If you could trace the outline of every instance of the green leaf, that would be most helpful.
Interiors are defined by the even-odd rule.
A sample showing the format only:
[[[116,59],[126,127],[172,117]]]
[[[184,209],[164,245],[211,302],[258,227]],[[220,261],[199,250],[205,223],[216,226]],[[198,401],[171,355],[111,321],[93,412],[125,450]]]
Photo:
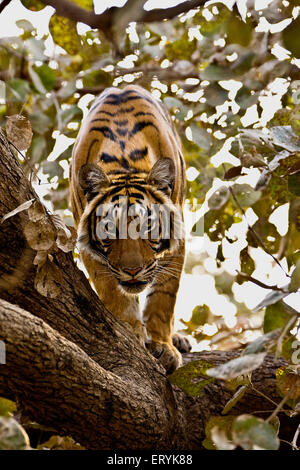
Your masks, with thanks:
[[[238,44],[244,47],[248,46],[252,36],[252,22],[248,18],[246,22],[240,20],[242,19],[233,12],[227,20],[226,28],[226,32],[227,36],[226,40],[227,44]]]
[[[205,88],[204,96],[206,100],[206,103],[213,107],[218,106],[222,104],[227,100],[228,96],[228,91],[221,87],[218,83],[214,82],[209,85]]]
[[[181,38],[172,42],[168,42],[165,46],[165,52],[166,58],[171,61],[176,60],[190,60],[192,55],[195,50],[197,45],[197,41],[195,39],[191,41],[189,39],[187,31]]]
[[[68,18],[62,17],[56,14],[53,14],[50,19],[49,24],[49,30],[55,43],[64,49],[65,49],[68,54],[73,55],[77,54],[80,50],[81,46],[80,38],[77,32],[76,23]]]
[[[227,80],[231,79],[235,77],[235,73],[227,67],[219,66],[220,65],[209,64],[204,70],[200,71],[200,77],[202,80],[215,81],[223,80]]]
[[[204,304],[205,305],[199,305],[194,308],[192,312],[192,316],[191,319],[192,323],[193,323],[198,326],[203,325],[208,321],[210,310],[208,306]]]
[[[57,93],[57,96],[61,98],[63,99],[61,100],[65,100],[71,96],[76,92],[76,79],[69,81],[66,85],[62,86]]]
[[[43,173],[49,175],[50,180],[51,179],[56,176],[57,176],[60,181],[63,177],[63,168],[60,166],[58,161],[57,160],[53,161],[49,161],[45,160],[47,161],[43,161],[42,166]]]
[[[251,90],[247,87],[246,86],[242,86],[237,92],[235,99],[236,103],[240,106],[242,110],[245,110],[258,102],[259,94]]]
[[[180,368],[175,371],[172,375],[168,376],[168,380],[174,385],[176,385],[182,389],[186,393],[191,396],[201,396],[204,387],[210,383],[214,381],[214,378],[208,378],[205,374],[209,368],[210,368],[214,365],[205,361],[192,361]]]
[[[279,440],[277,437],[276,431],[272,425],[259,418],[246,414],[238,416],[233,424],[232,433],[233,441],[245,450],[256,450],[260,449],[269,450],[277,450],[279,447]]]
[[[291,281],[289,285],[289,291],[291,292],[293,292],[297,291],[300,287],[300,260],[299,260],[296,265],[291,277]]]
[[[25,19],[21,19],[21,20],[16,21],[16,26],[21,29],[22,29],[27,32],[31,32],[35,29],[31,22]]]
[[[55,71],[45,64],[44,64],[40,66],[34,66],[33,68],[35,72],[36,72],[40,79],[42,84],[46,91],[51,91],[53,88],[55,84],[56,80],[56,75]]]
[[[63,110],[60,111],[60,120],[61,118],[62,129],[67,126],[68,123],[75,120],[76,121],[80,121],[82,118],[82,111],[79,107],[75,105],[72,105],[67,108]]]
[[[44,61],[46,57],[44,53],[45,49],[45,45],[43,39],[29,38],[24,41],[24,42],[27,52],[28,55],[35,60]]]
[[[255,237],[254,232],[258,238],[263,242],[266,249],[272,253],[277,253],[279,249],[280,241],[280,237],[278,232],[276,226],[268,221],[267,217],[262,215],[255,223],[252,227],[252,230],[247,232],[247,239],[249,246],[256,247],[260,246],[258,239]]]
[[[219,12],[209,21],[203,16],[201,10],[192,18],[193,24],[200,25],[200,31],[203,36],[208,37],[213,36],[221,32],[222,32],[226,20],[230,14],[228,7],[219,3],[218,8]]]
[[[281,300],[271,305],[268,305],[265,312],[263,328],[265,334],[274,330],[281,329],[287,324],[291,317],[291,314],[289,313],[288,306]]]
[[[248,246],[245,247],[245,248],[241,250],[240,255],[240,257],[241,271],[246,274],[250,276],[253,272],[255,268],[255,263],[254,261],[249,254],[248,250]]]
[[[241,184],[235,183],[232,187],[232,192],[233,190],[235,196],[241,207],[249,207],[256,203],[260,198],[261,194],[261,191],[255,191],[250,185],[246,184]]]
[[[224,415],[228,413],[238,402],[245,394],[247,390],[249,387],[249,385],[244,385],[240,387],[233,396],[226,404],[222,411],[222,415]]]
[[[259,337],[249,344],[248,344],[243,353],[244,355],[251,354],[255,354],[260,352],[265,351],[266,346],[270,345],[269,344],[274,342],[278,338],[281,331],[281,329],[277,329],[269,332]]]
[[[241,375],[247,374],[257,368],[262,364],[265,357],[266,353],[260,353],[258,354],[250,354],[243,356],[239,357],[219,366],[209,369],[205,372],[208,376],[213,377],[220,379],[226,380],[230,380],[237,377]]]
[[[29,84],[26,80],[16,78],[9,81],[7,83],[8,86],[15,98],[19,101],[26,102],[28,94],[30,93],[30,89]]]
[[[1,416],[9,417],[16,413],[17,409],[16,404],[12,401],[8,399],[0,397],[0,416]]]
[[[284,397],[289,395],[290,403],[294,407],[300,397],[300,375],[294,370],[288,367],[280,367],[276,372],[276,377],[277,387],[280,396]]]
[[[95,87],[100,85],[109,86],[112,84],[112,75],[102,70],[93,70],[83,75],[82,79],[83,87]]]
[[[208,201],[208,208],[217,210],[224,206],[224,205],[228,200],[230,194],[229,190],[226,186],[222,186],[217,190],[215,191]]]
[[[284,290],[288,287],[284,285],[282,293],[281,291],[273,291],[268,294],[267,295],[253,310],[253,312],[259,311],[265,307],[275,304],[283,298],[287,296],[289,292]]]
[[[19,425],[17,421],[11,417],[0,417],[0,450],[22,450],[29,449],[30,445],[28,436],[24,430],[21,425]]]
[[[35,112],[30,115],[30,123],[31,121],[32,128],[35,132],[42,135],[46,133],[53,123],[50,117],[46,114],[39,112]]]
[[[33,163],[37,163],[47,158],[47,143],[45,137],[41,135],[37,135],[39,136],[34,136],[32,140],[31,146],[28,151],[28,152],[30,156],[30,161]]]
[[[203,446],[207,449],[214,450],[216,449],[221,450],[233,450],[236,446],[232,441],[231,432],[232,426],[236,416],[217,416],[213,417],[206,423],[205,430],[206,438],[203,442]]]
[[[270,128],[270,136],[274,144],[287,150],[290,152],[296,152],[300,151],[300,140],[298,136],[294,133],[291,126],[275,126]]]
[[[193,142],[195,142],[200,148],[206,150],[207,152],[210,148],[211,144],[211,136],[206,130],[199,126],[195,123],[192,123],[190,127],[192,132],[192,136]]]
[[[39,93],[44,94],[46,93],[46,90],[39,76],[31,65],[29,65],[28,68],[28,72],[35,88]]]
[[[42,1],[38,0],[21,0],[22,4],[28,9],[32,11],[38,11],[42,10],[46,6]]]
[[[298,172],[288,176],[288,188],[290,192],[297,196],[300,196],[300,171]]]
[[[290,51],[291,51],[293,55],[297,58],[300,58],[300,43],[297,39],[296,41],[295,38],[298,38],[300,29],[300,18],[299,16],[294,20],[282,31],[281,35],[284,47]]]

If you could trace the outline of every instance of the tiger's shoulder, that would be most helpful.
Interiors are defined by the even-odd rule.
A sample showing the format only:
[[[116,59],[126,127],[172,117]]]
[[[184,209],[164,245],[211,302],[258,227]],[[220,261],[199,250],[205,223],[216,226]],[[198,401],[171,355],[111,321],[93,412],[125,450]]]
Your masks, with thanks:
[[[179,138],[171,118],[164,105],[152,96],[148,91],[137,85],[129,85],[124,88],[108,88],[102,92],[92,105],[88,115],[83,122],[73,149],[70,190],[72,200],[72,206],[76,206],[79,218],[84,209],[85,200],[78,185],[78,176],[80,168],[87,163],[97,164],[109,176],[121,174],[148,174],[158,159],[167,157],[173,160],[176,172],[175,185],[172,198],[176,204],[182,205],[185,197],[185,165]]]

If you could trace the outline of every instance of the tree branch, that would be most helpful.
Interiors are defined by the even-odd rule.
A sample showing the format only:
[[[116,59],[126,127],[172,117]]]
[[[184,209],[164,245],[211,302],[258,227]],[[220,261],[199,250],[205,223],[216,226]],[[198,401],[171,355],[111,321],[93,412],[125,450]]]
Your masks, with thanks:
[[[2,11],[10,4],[11,0],[2,0],[1,4],[0,5],[0,15]]]
[[[114,22],[114,18],[122,16],[122,10],[123,8],[125,12],[126,4],[122,8],[111,7],[101,14],[97,14],[93,11],[86,10],[73,3],[68,0],[41,0],[47,5],[49,5],[55,8],[57,14],[77,22],[81,22],[87,24],[92,28],[101,29],[107,34],[110,30]],[[155,22],[173,18],[192,9],[193,9],[203,6],[207,0],[189,0],[169,8],[161,8],[148,11],[144,10],[144,14],[132,17],[131,21],[136,21],[140,23]]]
[[[1,366],[0,387],[1,394],[8,393],[18,397],[27,416],[31,416],[44,424],[57,429],[59,433],[72,436],[90,449],[112,449],[117,442],[120,448],[138,449],[143,447],[150,448],[159,442],[164,448],[164,436],[169,435],[168,426],[175,426],[162,397],[152,388],[142,389],[136,384],[127,382],[111,372],[107,372],[77,346],[63,337],[43,321],[18,307],[0,299],[0,337],[5,340],[7,364]],[[144,422],[148,423],[147,429],[143,428]],[[119,439],[122,435],[127,437]]]

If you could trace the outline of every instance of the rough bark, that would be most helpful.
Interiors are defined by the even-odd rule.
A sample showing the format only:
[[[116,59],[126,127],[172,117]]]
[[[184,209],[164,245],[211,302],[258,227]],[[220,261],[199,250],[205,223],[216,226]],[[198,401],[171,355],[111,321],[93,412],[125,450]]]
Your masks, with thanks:
[[[61,252],[53,254],[54,261],[62,273],[61,294],[53,299],[40,295],[33,286],[36,267],[32,263],[35,253],[27,244],[22,230],[28,220],[27,210],[4,221],[0,226],[0,339],[5,341],[7,349],[7,365],[0,365],[0,394],[17,399],[26,414],[36,421],[50,426],[62,434],[69,434],[89,449],[199,449],[204,436],[205,423],[211,416],[218,415],[233,393],[219,380],[205,388],[201,398],[191,398],[169,383],[161,366],[138,342],[133,333],[106,309],[90,286],[84,275],[76,266],[71,255]],[[2,132],[0,130],[0,218],[27,200],[37,197]],[[276,402],[280,400],[276,393],[274,372],[281,363],[268,356],[263,366],[253,374],[254,385]],[[234,407],[234,413],[272,410],[270,403],[252,390]],[[237,353],[212,352],[185,355],[185,361],[202,359],[217,363],[226,361]]]

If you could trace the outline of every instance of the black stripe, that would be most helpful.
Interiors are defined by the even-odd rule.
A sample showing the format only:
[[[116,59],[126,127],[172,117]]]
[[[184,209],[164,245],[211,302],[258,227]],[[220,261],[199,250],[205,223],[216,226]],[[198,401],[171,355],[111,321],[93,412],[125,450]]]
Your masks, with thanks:
[[[141,131],[145,128],[149,126],[154,127],[158,133],[158,129],[157,127],[153,122],[149,121],[142,121],[137,123],[136,123],[133,128],[130,132],[129,137],[130,138],[137,134],[137,133]]]
[[[99,131],[100,132],[107,138],[115,142],[117,139],[115,135],[110,128],[106,126],[101,126],[103,127],[92,127],[89,132],[95,131]]]
[[[125,149],[125,141],[121,140],[119,142],[120,147],[122,151],[123,153]]]
[[[130,167],[127,172],[124,173],[124,170],[112,170],[107,173],[109,175],[121,175],[119,176],[128,175],[141,173],[145,173],[145,171]]]
[[[119,200],[120,197],[124,197],[124,195],[122,194],[117,194],[113,196],[111,200],[111,202],[116,202],[114,201]]]
[[[145,158],[148,153],[148,148],[146,147],[143,148],[145,149],[137,149],[130,152],[129,157],[131,160],[135,161],[140,160],[144,158]]]
[[[127,90],[120,93],[110,93],[109,95],[105,96],[105,104],[110,104],[119,105],[125,102],[126,102],[127,96],[132,93],[135,93],[135,90]],[[106,100],[111,100],[109,101]]]
[[[123,136],[123,137],[127,135],[128,131],[128,128],[122,129],[118,127],[116,130],[116,133],[117,131],[118,135]]]
[[[133,115],[136,117],[141,116],[150,115],[154,117],[156,116],[151,112],[146,112],[140,111],[138,112],[137,112]]]
[[[121,164],[123,168],[128,169],[130,168],[129,164],[125,157],[123,155],[121,159]]]
[[[110,197],[115,194],[121,191],[124,187],[125,186],[120,186],[110,189],[108,193],[107,192],[107,197]]]
[[[122,127],[127,125],[128,124],[128,120],[126,119],[127,120],[118,121],[120,120],[115,120],[113,121],[115,125]]]
[[[117,114],[115,113],[113,113],[105,110],[99,110],[97,114],[97,115],[101,113],[108,115],[112,117],[113,117]]]
[[[91,153],[92,148],[96,142],[100,142],[99,141],[98,139],[93,139],[89,146],[88,153],[87,152],[86,164],[87,162],[88,164]]]
[[[99,121],[104,122],[110,122],[110,119],[106,118],[96,118],[90,121],[93,122],[99,122],[97,121],[101,122]]]
[[[123,114],[129,113],[133,111],[134,109],[133,105],[132,107],[124,108],[119,109],[114,115]]]
[[[132,197],[139,199],[144,199],[144,198],[143,194],[137,193],[130,193],[129,195],[130,199]]]
[[[129,184],[125,186],[127,187],[137,189],[139,191],[140,191],[145,194],[146,192],[144,187],[137,184],[133,184],[129,183]]]
[[[109,153],[102,152],[102,153],[99,160],[103,161],[105,163],[118,162],[118,158],[116,156],[108,154]]]

